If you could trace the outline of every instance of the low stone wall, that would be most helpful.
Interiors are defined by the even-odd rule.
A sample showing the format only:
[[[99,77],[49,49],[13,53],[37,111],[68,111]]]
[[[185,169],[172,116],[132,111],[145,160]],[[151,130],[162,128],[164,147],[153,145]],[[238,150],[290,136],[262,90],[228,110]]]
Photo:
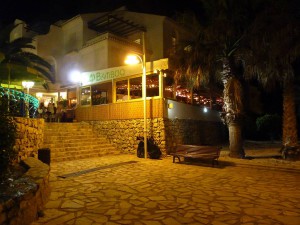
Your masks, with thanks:
[[[44,128],[44,119],[36,119],[19,117],[15,117],[14,119],[16,124],[17,130],[17,134],[16,143],[14,147],[14,148],[18,153],[18,162],[32,156],[37,158],[38,149],[42,147],[43,142]]]
[[[10,199],[3,203],[0,202],[0,224],[11,225],[28,225],[38,218],[38,213],[42,210],[50,195],[49,177],[50,169],[48,165],[43,163],[37,159],[29,157],[21,162],[28,170],[24,176],[29,177],[36,184],[33,189],[28,190],[23,194],[15,196],[14,198]]]
[[[100,134],[106,136],[110,143],[114,145],[115,148],[122,152],[129,153],[135,153],[139,142],[140,141],[136,140],[137,136],[143,136],[144,123],[143,119],[130,119],[126,120],[117,120],[95,121],[85,121],[93,125],[93,129]],[[151,120],[149,119],[147,124],[148,132],[148,136],[152,136],[163,152],[165,149],[165,143],[164,132],[161,129],[164,125],[163,119],[155,119]],[[157,131],[162,131],[161,134]]]
[[[218,145],[222,143],[226,140],[227,134],[227,129],[221,122],[209,121],[205,121],[186,119],[176,119],[172,120],[168,119],[165,121],[166,137],[167,149],[167,153],[172,152],[175,146],[179,144],[204,145]]]
[[[218,144],[224,141],[226,134],[226,130],[222,123],[218,122],[183,119],[176,119],[156,118],[147,120],[148,137],[153,137],[155,141],[163,153],[165,155],[170,153],[175,145],[180,144]],[[105,135],[116,148],[122,152],[136,153],[139,141],[135,140],[137,136],[143,136],[144,123],[143,119],[132,119],[130,120],[117,120],[95,121],[87,121],[94,126],[93,127],[95,131],[102,135]]]

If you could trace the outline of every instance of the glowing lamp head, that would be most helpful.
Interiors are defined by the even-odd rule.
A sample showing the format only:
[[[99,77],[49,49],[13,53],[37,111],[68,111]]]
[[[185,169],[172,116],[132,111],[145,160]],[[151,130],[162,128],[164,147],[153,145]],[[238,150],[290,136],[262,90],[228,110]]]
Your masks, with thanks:
[[[204,114],[205,113],[209,112],[208,111],[208,110],[205,106],[203,109]]]
[[[125,64],[127,65],[131,65],[138,64],[142,62],[142,59],[137,55],[128,55],[125,60]]]
[[[72,82],[77,83],[81,81],[81,77],[80,76],[81,74],[79,70],[72,70],[70,73],[70,78]]]
[[[34,86],[34,82],[30,81],[22,81],[22,86],[25,88],[32,88]]]

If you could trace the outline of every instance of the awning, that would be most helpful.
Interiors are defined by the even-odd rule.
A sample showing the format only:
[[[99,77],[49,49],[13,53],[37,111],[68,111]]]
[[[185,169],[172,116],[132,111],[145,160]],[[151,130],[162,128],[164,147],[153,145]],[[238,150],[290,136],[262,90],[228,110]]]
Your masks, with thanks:
[[[88,21],[88,26],[89,28],[98,32],[101,34],[102,33],[109,32],[119,36],[126,37],[135,33],[143,31],[145,32],[146,31],[145,27],[144,27],[129,20],[127,20],[120,16],[112,13],[108,13],[89,22]]]

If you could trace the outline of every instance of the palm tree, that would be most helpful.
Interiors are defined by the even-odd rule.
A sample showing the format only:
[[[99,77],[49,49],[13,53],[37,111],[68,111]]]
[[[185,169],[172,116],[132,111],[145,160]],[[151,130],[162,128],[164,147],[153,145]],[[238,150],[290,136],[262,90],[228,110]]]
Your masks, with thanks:
[[[294,89],[295,71],[296,64],[299,63],[300,53],[300,26],[299,22],[300,18],[300,9],[298,1],[291,0],[289,1],[277,1],[263,11],[256,19],[248,33],[248,37],[247,41],[249,45],[248,54],[245,55],[247,59],[246,64],[247,73],[250,75],[254,75],[263,85],[269,89],[274,89],[276,82],[282,84],[283,96],[283,132],[282,137],[283,145],[294,146],[298,144],[297,125],[295,107],[295,93]]]
[[[222,82],[223,86],[224,111],[221,116],[223,121],[229,128],[230,156],[237,158],[244,157],[243,143],[242,138],[242,122],[244,114],[243,107],[244,61],[240,54],[241,42],[247,28],[251,23],[254,17],[254,12],[257,6],[246,0],[237,2],[233,0],[216,0],[214,1],[202,1],[203,6],[207,15],[207,20],[203,23],[199,25],[198,34],[188,51],[182,54],[183,58],[175,57],[174,63],[177,73],[182,75],[193,81],[194,86],[198,86],[204,84],[211,84],[217,81]]]
[[[42,81],[45,88],[47,88],[47,82],[51,82],[54,83],[54,78],[53,67],[46,61],[40,57],[26,50],[35,48],[32,44],[32,38],[27,38],[23,37],[10,41],[10,35],[13,30],[19,25],[10,25],[0,30],[0,81],[6,81],[10,85],[11,80],[16,80],[20,81],[26,79],[36,81]]]
[[[176,59],[177,65],[182,65],[178,71],[192,80],[197,81],[194,85],[199,85],[199,81],[208,81],[211,76],[222,81],[224,88],[224,112],[222,115],[223,121],[227,124],[229,129],[230,154],[233,158],[243,156],[243,152],[241,130],[241,122],[243,118],[243,84],[250,78],[256,77],[261,83],[270,86],[279,81],[283,87],[283,107],[284,111],[283,118],[283,144],[297,145],[297,133],[293,82],[295,74],[295,64],[297,60],[299,64],[299,30],[299,14],[300,10],[297,1],[292,0],[287,2],[279,0],[275,2],[271,1],[242,1],[236,6],[233,1],[227,0],[217,0],[215,1],[203,1],[207,14],[211,16],[207,23],[200,27],[200,32],[192,46],[191,51],[185,53],[185,57],[184,64],[180,64],[180,60]],[[240,3],[248,4],[248,7],[241,7]],[[243,11],[246,8],[251,10]]]

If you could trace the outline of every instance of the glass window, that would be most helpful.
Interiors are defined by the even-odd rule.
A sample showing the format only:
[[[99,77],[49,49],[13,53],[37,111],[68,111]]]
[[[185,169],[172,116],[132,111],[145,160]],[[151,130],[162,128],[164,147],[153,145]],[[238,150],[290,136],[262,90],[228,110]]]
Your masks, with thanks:
[[[83,87],[85,88],[81,88],[81,105],[90,105],[91,103],[91,88],[89,87]]]
[[[138,77],[130,79],[130,99],[137,99],[142,98],[142,77]]]
[[[116,82],[116,101],[124,101],[138,99],[142,98],[142,76],[138,77],[132,78],[128,80],[124,80]],[[147,89],[147,97],[150,97],[159,96],[159,75],[157,74],[153,74],[151,75],[147,75],[147,79],[146,83]],[[130,94],[129,96],[127,95]]]
[[[77,98],[76,93],[77,89],[75,88],[71,88],[73,89],[68,89],[67,92],[67,102],[65,102],[65,99],[62,95],[60,98],[61,101],[63,106],[64,107],[66,108],[67,106],[71,108],[75,108],[77,104]]]
[[[146,84],[147,88],[147,97],[150,97],[159,96],[159,75],[157,74],[153,74],[151,75],[147,75],[147,80]]]
[[[167,98],[173,99],[175,98],[176,90],[175,92],[176,88],[174,87],[175,85],[174,78],[170,76],[166,76],[168,75],[164,76],[164,97]]]
[[[116,99],[117,103],[119,101],[124,101],[128,100],[128,80],[124,80],[116,82]]]
[[[99,85],[96,85],[92,86],[92,105],[108,104],[108,99],[107,90],[104,88],[108,85],[97,84]]]

